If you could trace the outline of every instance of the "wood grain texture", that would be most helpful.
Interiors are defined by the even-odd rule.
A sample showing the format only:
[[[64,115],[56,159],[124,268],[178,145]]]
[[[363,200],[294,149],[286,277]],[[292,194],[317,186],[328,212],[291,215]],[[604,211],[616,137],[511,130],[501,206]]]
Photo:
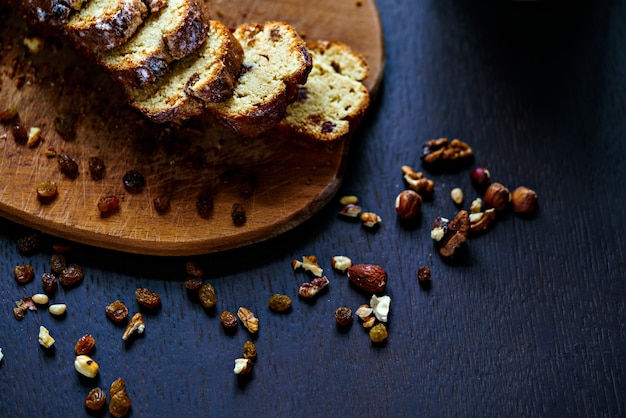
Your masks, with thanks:
[[[3,109],[18,108],[24,128],[41,127],[43,142],[33,149],[15,143],[7,125],[0,127],[4,139],[0,145],[0,176],[12,179],[0,186],[0,213],[13,220],[62,237],[93,245],[138,253],[161,255],[189,255],[224,250],[268,239],[292,228],[312,216],[335,195],[341,180],[349,141],[328,145],[300,143],[268,137],[244,140],[217,126],[191,122],[182,126],[150,124],[129,108],[109,77],[67,48],[49,41],[42,52],[29,55],[22,44],[27,30],[16,15],[7,15],[0,36],[11,41],[11,50],[5,49],[2,59],[3,73],[0,93]],[[282,20],[292,24],[307,39],[339,40],[347,43],[365,57],[371,69],[366,84],[373,94],[382,76],[384,53],[382,32],[375,1],[365,1],[359,6],[351,2],[324,5],[290,0],[284,1],[215,2],[208,5],[214,16],[233,27],[239,23]],[[43,151],[49,147],[67,154],[79,163],[80,175],[73,181],[60,172],[55,158],[47,158]],[[54,129],[53,120],[60,114],[70,114],[76,122],[76,139],[63,139]],[[121,179],[128,170],[137,170],[146,178],[146,187],[141,193],[133,194],[125,192]],[[50,204],[40,204],[35,192],[37,184],[49,180],[57,182],[60,195]],[[111,193],[122,198],[119,212],[102,218],[97,208],[98,199]],[[207,190],[214,191],[214,211],[209,217],[200,217],[196,208],[197,196]],[[87,166],[90,157],[100,157],[107,166],[105,179],[96,182],[90,178]],[[235,225],[231,218],[231,208],[236,202],[246,209],[247,222],[242,226]],[[151,204],[156,196],[167,196],[171,201],[171,211],[160,215]],[[240,191],[248,178],[255,178],[255,186],[248,196]],[[324,12],[328,7],[336,9],[333,13]]]
[[[125,377],[133,405],[129,417],[468,417],[575,417],[612,418],[626,415],[626,227],[624,223],[626,164],[626,58],[625,1],[535,2],[432,0],[377,0],[386,40],[386,71],[377,102],[352,141],[338,195],[357,194],[363,206],[380,214],[383,224],[375,233],[336,216],[340,205],[336,198],[304,223],[270,240],[237,249],[190,257],[157,257],[120,252],[74,243],[67,260],[84,266],[85,282],[72,289],[59,288],[51,301],[68,303],[68,314],[58,321],[44,309],[29,313],[19,322],[13,319],[14,301],[40,291],[39,275],[47,271],[56,237],[43,234],[40,253],[25,256],[16,250],[16,239],[32,232],[18,223],[0,218],[0,346],[5,356],[0,363],[0,416],[89,417],[81,402],[93,386],[107,387],[116,377]],[[441,260],[430,238],[430,228],[436,216],[452,216],[458,209],[448,196],[452,187],[462,187],[468,203],[475,195],[467,172],[478,165],[489,168],[493,177],[511,188],[523,183],[539,192],[539,211],[530,219],[504,213],[487,233],[471,239],[456,261]],[[421,219],[414,225],[399,223],[394,207],[395,196],[404,188],[400,168],[403,163],[419,168],[422,142],[439,136],[457,137],[472,143],[476,159],[467,167],[448,172],[425,171],[436,183],[433,197],[424,201]],[[392,298],[387,344],[374,346],[357,320],[344,333],[336,328],[332,312],[341,305],[355,309],[370,297],[356,290],[345,276],[329,267],[332,255],[348,255],[354,262],[377,263],[389,273],[387,292]],[[147,324],[144,336],[125,344],[121,337],[123,330],[106,319],[103,306],[119,298],[134,312],[140,310],[133,293],[141,285],[158,292],[164,301],[158,313],[144,312]],[[314,254],[330,280],[329,288],[310,303],[297,297],[298,286],[311,277],[292,268],[291,260]],[[219,298],[214,311],[205,311],[184,289],[185,263],[192,260],[202,265]],[[73,344],[88,331],[97,339],[92,357],[100,364],[100,375],[91,382],[79,378],[73,367]],[[217,316],[223,310],[235,310],[243,305],[259,316],[260,333],[252,338],[241,325],[232,335],[224,332]],[[231,372],[244,342],[250,338],[257,345],[258,357],[252,377],[240,380]],[[293,297],[292,310],[282,315],[271,312],[266,304],[274,292]],[[19,285],[11,278],[14,265],[30,262],[38,277],[29,284]],[[37,344],[38,325],[45,325],[58,341],[49,353]],[[428,292],[417,285],[416,272],[421,265],[431,266],[433,283]]]

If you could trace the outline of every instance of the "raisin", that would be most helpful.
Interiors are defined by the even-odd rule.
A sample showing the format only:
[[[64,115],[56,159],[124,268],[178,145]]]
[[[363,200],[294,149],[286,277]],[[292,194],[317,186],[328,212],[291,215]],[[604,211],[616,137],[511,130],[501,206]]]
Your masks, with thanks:
[[[207,283],[202,285],[198,291],[200,301],[204,308],[209,309],[215,306],[217,300],[216,296],[215,291],[212,285]]]
[[[185,267],[186,269],[186,273],[190,276],[194,277],[201,278],[203,277],[205,273],[202,267],[201,267],[197,264],[193,262],[189,261],[190,262],[187,262]]]
[[[0,123],[3,124],[9,123],[17,119],[19,115],[18,116],[18,112],[16,108],[8,108],[10,109],[5,109],[1,111],[0,112]]]
[[[97,206],[100,213],[104,215],[106,214],[110,214],[118,209],[120,201],[118,197],[114,195],[108,195],[101,197],[98,201]]]
[[[109,411],[112,416],[116,418],[120,418],[125,416],[128,412],[131,405],[131,401],[128,395],[125,391],[120,391],[111,396],[109,407]]]
[[[145,179],[143,175],[139,172],[135,170],[128,170],[123,177],[123,184],[127,191],[134,194],[142,192],[145,185]]]
[[[237,327],[238,323],[238,322],[237,318],[235,314],[229,311],[225,311],[220,314],[220,320],[225,329],[233,329]]]
[[[88,162],[89,171],[92,179],[97,181],[102,180],[105,176],[105,172],[106,168],[104,162],[101,158],[97,157],[91,157]]]
[[[283,312],[289,309],[292,304],[292,300],[289,296],[281,294],[275,294],[270,297],[269,302],[269,307],[272,311],[279,312]]]
[[[149,309],[154,309],[158,308],[161,304],[161,300],[160,296],[156,293],[146,288],[136,288],[135,295],[137,300],[139,304]]]
[[[55,273],[60,274],[66,267],[67,266],[65,256],[61,254],[56,253],[51,256],[50,263],[50,269]]]
[[[86,355],[92,350],[95,345],[95,338],[90,334],[86,334],[79,338],[76,343],[74,349],[77,355]]]
[[[188,277],[185,281],[185,287],[187,290],[198,291],[202,285],[202,279],[198,277]]]
[[[325,121],[322,125],[321,130],[322,133],[329,133],[333,132],[336,126],[335,124],[329,121]]]
[[[202,191],[198,196],[196,202],[196,208],[198,213],[201,217],[205,218],[210,216],[213,210],[213,193],[210,191]]]
[[[128,309],[124,303],[119,300],[117,300],[106,306],[105,311],[108,318],[117,323],[121,323],[123,321],[127,318],[129,313]]]
[[[71,114],[63,113],[56,116],[53,121],[54,128],[61,137],[66,140],[73,140],[76,135],[75,120]]]
[[[231,218],[235,226],[241,226],[245,224],[247,219],[246,218],[246,212],[244,206],[239,203],[234,203],[231,210]]]
[[[23,284],[28,283],[34,279],[34,270],[32,266],[28,264],[22,264],[16,266],[13,271],[15,279],[18,283]]]
[[[10,126],[10,131],[13,136],[15,141],[19,145],[23,145],[27,143],[28,137],[28,132],[21,122],[17,121]]]
[[[429,267],[427,266],[423,266],[418,269],[417,278],[418,276],[418,281],[422,284],[424,284],[431,281],[431,271]]]
[[[257,353],[255,344],[251,341],[248,340],[244,343],[242,351],[243,357],[247,359],[254,360],[256,359]]]
[[[370,329],[369,334],[371,341],[375,343],[379,343],[385,340],[388,336],[388,332],[384,324],[380,323]]]
[[[37,197],[41,203],[49,203],[55,199],[58,194],[58,189],[56,183],[53,181],[47,181],[40,183],[37,187],[36,191],[37,193]]]
[[[166,213],[170,210],[171,203],[169,198],[165,196],[156,196],[153,201],[154,207],[157,212],[161,214]]]
[[[257,183],[257,178],[255,174],[248,174],[243,178],[239,187],[240,192],[243,197],[250,197],[253,193],[256,187]]]
[[[100,388],[98,387],[91,390],[88,394],[84,402],[86,408],[92,411],[97,411],[101,409],[106,403],[107,397],[105,392]]]
[[[24,237],[18,238],[17,243],[17,248],[20,254],[25,255],[32,255],[36,253],[39,249],[40,243],[40,239],[38,234],[35,233]]]
[[[65,153],[61,153],[57,155],[57,159],[61,172],[66,176],[71,179],[75,179],[79,174],[79,170],[78,165],[75,160]]]
[[[42,274],[42,278],[41,278],[43,290],[47,293],[53,293],[56,291],[58,284],[56,276],[53,274],[47,272]]]
[[[118,393],[121,392],[125,392],[126,390],[126,386],[125,381],[123,378],[119,378],[117,379],[111,383],[110,390],[110,395],[113,396]]]
[[[60,283],[64,286],[72,286],[77,284],[84,279],[84,273],[82,267],[76,264],[70,264],[61,271],[59,278]]]
[[[351,324],[353,320],[353,315],[352,310],[346,307],[341,307],[336,310],[334,314],[337,325],[342,326],[347,326]]]

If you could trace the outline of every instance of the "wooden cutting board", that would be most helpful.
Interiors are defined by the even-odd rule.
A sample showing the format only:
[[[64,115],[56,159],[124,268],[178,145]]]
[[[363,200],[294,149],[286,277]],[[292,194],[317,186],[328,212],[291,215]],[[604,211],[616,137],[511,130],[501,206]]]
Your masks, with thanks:
[[[15,107],[19,112],[22,127],[41,127],[41,142],[35,147],[17,144],[8,125],[0,125],[0,215],[52,235],[100,247],[135,253],[155,255],[189,255],[216,252],[266,240],[297,226],[321,209],[335,194],[340,183],[349,146],[348,141],[327,145],[274,139],[242,139],[223,128],[197,122],[166,126],[149,123],[129,107],[110,78],[57,40],[46,38],[43,50],[35,54],[27,52],[22,40],[32,35],[17,15],[0,5],[0,111]],[[371,70],[365,85],[374,93],[382,77],[384,58],[382,29],[374,0],[319,0],[314,2],[298,0],[214,0],[209,3],[212,16],[232,26],[240,23],[282,20],[292,24],[306,40],[341,40],[364,56]],[[79,176],[72,180],[61,173],[57,160],[46,155],[49,149],[66,153],[79,164]],[[125,190],[122,179],[129,170],[139,171],[147,182],[142,192],[130,194]],[[76,127],[76,139],[63,139],[54,128],[54,120],[59,115],[70,116]],[[57,182],[59,194],[51,203],[41,204],[36,195],[37,185],[46,181]],[[103,218],[96,206],[100,198],[110,193],[121,198],[119,210]],[[196,205],[199,194],[208,189],[213,191],[214,208],[210,216],[200,217]],[[89,157],[100,157],[106,164],[106,177],[98,182],[90,177],[88,166]],[[238,202],[246,212],[246,223],[236,227],[231,216],[231,209]],[[153,201],[156,196],[167,196],[171,202],[170,210],[162,215],[155,210]]]

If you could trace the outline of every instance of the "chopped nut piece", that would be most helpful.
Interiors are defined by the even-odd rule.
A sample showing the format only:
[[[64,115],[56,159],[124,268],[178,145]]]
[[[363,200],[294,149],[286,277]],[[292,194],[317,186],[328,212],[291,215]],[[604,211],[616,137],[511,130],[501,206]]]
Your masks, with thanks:
[[[376,213],[372,212],[363,212],[360,217],[361,219],[362,225],[368,228],[374,228],[378,226],[379,226],[382,221],[382,219]]]
[[[532,213],[535,209],[538,201],[537,193],[533,190],[523,186],[520,186],[515,189],[512,194],[512,208],[515,213],[522,214],[528,214]]]
[[[301,297],[308,298],[312,298],[320,292],[324,288],[329,284],[329,279],[325,276],[321,276],[323,277],[318,277],[314,278],[311,282],[301,284],[298,292]]]
[[[473,234],[480,232],[488,228],[491,223],[496,219],[495,208],[491,208],[485,211],[477,213],[473,213],[469,215],[470,227],[469,232]]]
[[[321,277],[323,273],[323,269],[319,266],[317,257],[312,255],[309,256],[303,256],[302,262],[296,260],[292,260],[292,265],[295,270],[301,268],[312,273],[314,276]]]
[[[31,127],[29,130],[26,144],[29,148],[33,148],[37,146],[39,143],[41,139],[41,128],[37,127]]]
[[[238,321],[236,315],[229,311],[223,311],[220,316],[220,320],[225,329],[233,329],[237,327],[238,323]]]
[[[16,320],[20,321],[23,319],[24,319],[27,309],[26,307],[22,305],[23,306],[17,306],[13,308],[14,318],[15,316]]]
[[[388,338],[388,332],[384,324],[380,323],[370,329],[369,334],[371,341],[375,343],[379,343],[383,341]]]
[[[352,205],[358,204],[358,197],[353,195],[348,195],[340,198],[339,203],[344,206],[350,204],[354,204]]]
[[[360,264],[350,267],[347,271],[348,277],[353,284],[364,291],[372,293],[376,293],[384,291],[388,279],[386,271],[380,266],[372,264]]]
[[[340,209],[339,214],[340,215],[347,218],[358,218],[362,211],[361,207],[355,204],[346,204]]]
[[[22,301],[16,302],[16,306],[20,307],[22,306],[26,308],[31,311],[36,311],[37,307],[34,302],[33,303],[32,297],[26,297],[21,300]]]
[[[412,167],[405,165],[402,167],[403,177],[405,181],[411,189],[419,193],[430,193],[434,190],[435,184],[433,181],[425,177],[423,172],[415,172]]]
[[[375,325],[376,321],[376,317],[374,316],[370,316],[368,317],[363,319],[363,324],[361,325],[365,328],[371,328]]]
[[[345,256],[333,256],[331,261],[331,265],[334,269],[344,273],[346,272],[348,268],[352,266],[352,260],[349,258]]]
[[[92,411],[99,411],[106,403],[107,396],[105,392],[100,388],[98,387],[91,390],[86,397],[84,403],[86,408]]]
[[[49,302],[49,298],[46,294],[42,294],[40,293],[38,294],[34,294],[31,298],[33,302],[39,305],[44,305],[48,303]]]
[[[64,315],[68,307],[64,304],[59,304],[61,303],[57,304],[50,305],[48,309],[49,313],[55,316],[60,316]]]
[[[381,322],[387,322],[388,318],[389,309],[390,309],[391,298],[388,296],[377,297],[376,295],[372,295],[370,302],[370,306],[372,307],[374,316]]]
[[[142,334],[145,330],[145,323],[143,317],[141,313],[136,313],[131,319],[128,324],[123,334],[122,339],[127,340],[131,335],[135,334]]]
[[[0,347],[0,362],[2,361],[4,356],[2,352],[2,350]]]
[[[129,313],[128,309],[124,303],[119,300],[117,300],[105,307],[105,312],[108,318],[117,323],[121,323],[123,321],[127,318]]]
[[[459,205],[462,204],[462,203],[464,199],[464,195],[462,189],[458,188],[455,188],[451,190],[450,194],[451,198],[455,204]]]
[[[340,307],[335,310],[334,314],[337,325],[342,327],[346,327],[352,324],[353,318],[353,314],[351,310],[347,307]]]
[[[82,375],[89,378],[94,378],[98,374],[99,370],[99,365],[90,357],[86,355],[79,355],[75,357],[74,364],[76,371]]]
[[[501,211],[505,210],[508,206],[511,199],[511,194],[507,188],[498,182],[493,182],[495,183],[490,184],[485,193],[483,200],[486,206],[494,208],[497,211]]]
[[[90,334],[86,334],[78,339],[74,347],[75,353],[78,355],[86,355],[92,350],[95,345],[95,338]]]
[[[283,312],[287,310],[291,307],[292,303],[292,299],[288,296],[283,294],[275,294],[270,297],[269,303],[269,307],[272,311],[279,312]]]
[[[373,309],[368,305],[363,304],[359,306],[355,313],[361,320],[364,320],[368,318],[372,315],[373,311]]]
[[[468,144],[457,139],[450,141],[446,138],[440,138],[427,141],[423,148],[422,161],[426,164],[430,165],[432,164],[451,163],[451,162],[458,163],[465,162],[473,157],[473,150]]]
[[[243,375],[252,372],[254,364],[252,360],[245,358],[239,358],[235,359],[235,365],[233,371],[236,375]]]
[[[481,198],[475,198],[470,205],[470,214],[474,213],[478,213],[482,211],[482,206],[483,202]]]
[[[466,241],[469,231],[470,225],[468,212],[464,210],[460,210],[453,220],[449,222],[446,218],[439,217],[435,220],[431,232],[431,237],[438,243],[440,255],[447,258],[453,256],[458,248]],[[443,230],[443,236],[440,235]]]
[[[242,323],[249,332],[253,334],[257,333],[259,328],[259,320],[255,316],[253,312],[244,307],[240,307],[237,312],[237,316],[238,316]]]
[[[400,219],[408,221],[409,220],[415,219],[421,210],[422,204],[422,197],[416,191],[412,190],[404,190],[396,197],[395,204],[395,208],[398,215]]]
[[[46,348],[50,348],[55,342],[55,339],[51,336],[47,328],[43,326],[40,326],[38,338],[39,344]]]
[[[247,359],[253,360],[257,357],[257,353],[255,344],[251,341],[250,342],[249,340],[244,343],[242,351],[243,357]]]
[[[53,158],[57,156],[56,149],[55,151],[54,147],[47,147],[44,151],[44,155],[48,158]]]

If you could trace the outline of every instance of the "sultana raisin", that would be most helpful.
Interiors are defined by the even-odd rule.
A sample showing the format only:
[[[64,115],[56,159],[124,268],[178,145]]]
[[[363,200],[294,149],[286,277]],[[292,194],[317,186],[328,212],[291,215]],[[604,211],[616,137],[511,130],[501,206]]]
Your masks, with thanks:
[[[56,291],[58,284],[57,278],[54,274],[46,272],[42,274],[42,278],[41,278],[43,290],[47,293],[53,293]]]
[[[223,326],[227,329],[232,329],[236,328],[238,324],[238,320],[235,314],[229,311],[223,311],[220,315],[220,320]]]
[[[117,393],[120,392],[125,392],[126,390],[126,386],[125,381],[124,379],[120,377],[111,383],[110,388],[110,395],[113,396]]]
[[[13,271],[15,279],[18,283],[23,284],[28,283],[34,279],[34,270],[32,266],[28,264],[22,264],[16,266]]]
[[[34,233],[24,237],[17,238],[17,248],[20,254],[25,255],[32,255],[36,253],[39,249],[40,243],[40,239],[38,234]]]
[[[56,183],[53,181],[46,181],[39,184],[36,189],[37,197],[41,203],[49,203],[57,197],[58,193],[58,189]]]
[[[194,291],[198,291],[202,285],[203,283],[201,278],[197,277],[188,277],[185,281],[185,288],[188,290]]]
[[[84,402],[85,406],[92,411],[97,411],[101,409],[106,403],[107,397],[105,392],[100,388],[98,387],[91,390],[88,394]]]
[[[86,355],[92,350],[95,345],[95,338],[90,334],[85,334],[77,340],[76,345],[75,343],[74,349],[77,355]]]
[[[243,357],[247,359],[254,360],[256,359],[257,353],[255,344],[252,341],[248,340],[244,343],[242,351]]]
[[[375,343],[379,343],[383,341],[388,337],[388,333],[386,328],[384,324],[380,323],[370,329],[369,334],[371,341]]]
[[[71,179],[75,179],[79,174],[79,170],[77,162],[65,153],[58,154],[57,159],[61,172],[66,176]]]
[[[272,311],[279,312],[283,312],[287,310],[291,307],[292,303],[292,299],[288,296],[283,294],[275,294],[270,297],[269,302],[269,307]]]
[[[198,291],[200,301],[204,308],[209,309],[215,306],[217,300],[216,296],[215,291],[212,285],[207,283],[202,285]]]
[[[61,113],[56,116],[53,121],[54,128],[61,137],[66,140],[71,140],[75,138],[76,134],[75,122],[75,118],[71,114],[65,113]]]
[[[194,277],[201,278],[205,275],[204,269],[197,264],[191,261],[190,261],[188,262],[187,262],[185,267],[187,275]]]
[[[201,217],[206,218],[210,216],[213,210],[213,193],[210,191],[202,191],[198,196],[196,200],[196,208],[198,213]]]
[[[231,218],[235,226],[241,226],[245,224],[247,220],[246,213],[245,209],[243,205],[239,203],[235,203],[232,205],[231,212]]]
[[[161,300],[160,296],[156,293],[146,288],[136,288],[135,295],[137,300],[139,304],[149,309],[154,309],[158,308],[161,304]]]
[[[50,263],[50,267],[53,272],[59,274],[67,267],[65,256],[61,254],[56,253],[51,256]]]
[[[102,180],[105,176],[106,167],[103,160],[98,157],[91,157],[88,161],[88,165],[90,174],[92,179],[97,181]]]
[[[154,207],[157,212],[157,213],[162,214],[166,213],[170,210],[171,204],[170,199],[166,196],[158,196],[154,198],[153,203]]]
[[[98,201],[97,206],[99,211],[103,214],[109,214],[113,212],[118,209],[120,201],[118,197],[114,195],[107,195],[102,197]]]
[[[119,300],[117,300],[109,304],[105,309],[106,315],[113,321],[117,323],[121,323],[123,321],[128,317],[129,313],[128,309],[124,303]]]
[[[129,193],[140,193],[143,189],[145,185],[145,179],[143,175],[139,171],[133,170],[129,170],[124,174],[123,179],[123,184],[126,189]]]
[[[64,286],[72,286],[77,284],[84,279],[84,273],[82,267],[76,264],[70,264],[64,268],[61,272],[59,276],[60,283]]]
[[[351,324],[353,320],[353,315],[352,310],[346,307],[341,307],[337,309],[336,310],[334,314],[337,325],[342,326],[347,326]]]

